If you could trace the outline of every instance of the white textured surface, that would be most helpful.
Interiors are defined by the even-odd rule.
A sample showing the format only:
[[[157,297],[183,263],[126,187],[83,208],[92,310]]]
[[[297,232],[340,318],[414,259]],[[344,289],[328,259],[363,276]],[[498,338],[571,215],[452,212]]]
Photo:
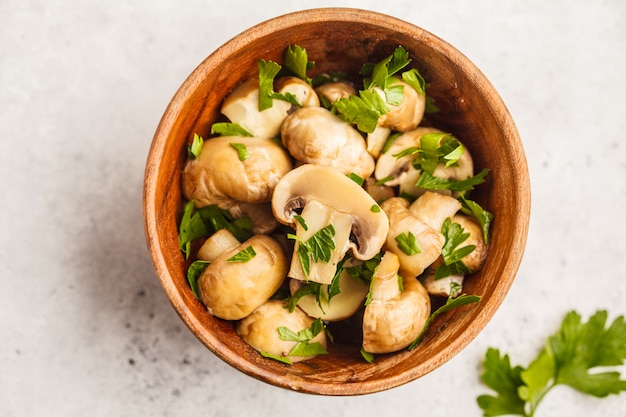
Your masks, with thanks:
[[[475,397],[487,391],[479,379],[482,356],[489,345],[510,353],[515,363],[527,364],[568,311],[575,308],[586,317],[597,309],[608,309],[612,317],[626,313],[626,224],[621,215],[626,205],[626,81],[626,3],[622,1],[344,1],[147,1],[1,0],[0,5],[0,256],[2,288],[0,295],[0,416],[128,416],[353,415],[480,416]],[[372,9],[402,18],[435,33],[465,53],[487,75],[503,97],[517,123],[527,154],[533,190],[532,222],[525,259],[509,297],[488,326],[469,347],[438,370],[414,382],[386,392],[355,398],[327,398],[293,393],[258,382],[232,369],[203,347],[185,327],[159,288],[145,246],[141,214],[142,177],[145,159],[154,130],[169,99],[191,70],[216,47],[254,23],[297,9],[339,5]],[[562,388],[549,396],[537,415],[622,417],[626,414],[626,394],[598,401]]]

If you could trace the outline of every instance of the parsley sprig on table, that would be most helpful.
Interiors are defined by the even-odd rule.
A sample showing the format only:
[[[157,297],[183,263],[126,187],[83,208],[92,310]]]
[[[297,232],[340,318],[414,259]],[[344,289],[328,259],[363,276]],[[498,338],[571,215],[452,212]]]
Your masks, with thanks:
[[[486,352],[482,381],[497,394],[495,395],[480,395],[476,401],[486,417],[506,415],[533,417],[540,403],[553,388],[559,385],[566,385],[582,393],[598,397],[604,397],[626,391],[626,380],[622,379],[619,371],[609,368],[622,365],[626,359],[626,323],[623,316],[619,316],[607,327],[607,311],[597,311],[585,324],[577,312],[571,311],[565,317],[559,330],[547,339],[545,346],[527,368],[512,366],[508,355],[502,355],[498,349],[491,348]]]

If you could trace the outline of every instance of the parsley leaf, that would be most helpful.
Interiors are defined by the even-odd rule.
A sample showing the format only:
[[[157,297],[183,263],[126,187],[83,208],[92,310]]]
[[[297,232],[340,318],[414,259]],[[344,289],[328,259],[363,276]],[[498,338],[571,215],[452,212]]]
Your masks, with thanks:
[[[443,164],[446,167],[455,166],[464,152],[464,147],[458,140],[448,133],[427,133],[420,138],[420,146],[418,155],[414,164],[416,168],[420,168],[424,171],[432,175],[439,164]]]
[[[274,79],[281,69],[282,68],[277,62],[265,60],[261,59],[257,64],[259,73],[259,103],[258,110],[262,111],[272,107],[273,101],[273,97]]]
[[[244,263],[248,262],[256,256],[256,253],[252,245],[250,245],[237,253],[228,259],[227,258],[226,262],[237,263]]]
[[[368,133],[372,133],[375,129],[377,125],[379,116],[389,111],[389,109],[383,99],[375,92],[365,90],[356,95],[352,95],[340,99],[334,102],[333,109],[337,111],[339,116],[348,123],[356,125],[358,130]]]
[[[353,172],[352,172],[348,174],[347,173],[347,177],[354,181],[356,183],[360,186],[364,186],[363,185],[365,181],[364,178]]]
[[[211,134],[216,134],[222,136],[242,136],[251,137],[254,135],[248,131],[240,125],[235,123],[225,122],[214,123],[211,127]]]
[[[199,156],[203,146],[204,139],[196,133],[194,133],[194,136],[192,142],[188,146],[188,157],[191,159],[195,159]]]
[[[497,395],[481,395],[476,399],[485,416],[514,415],[532,417],[543,399],[556,385],[567,385],[582,393],[598,397],[604,397],[626,391],[626,380],[622,379],[619,371],[605,368],[623,365],[626,358],[626,323],[623,316],[619,316],[607,327],[607,311],[597,311],[585,324],[577,312],[571,311],[565,317],[559,330],[548,338],[544,347],[526,369],[518,366],[512,368],[507,355],[501,356],[499,351],[492,348],[487,351],[484,362],[483,380]]]
[[[306,296],[311,295],[315,296],[319,307],[324,312],[321,302],[327,300],[322,288],[322,284],[313,281],[309,281],[305,283],[289,297],[287,298],[285,308],[289,310],[289,312],[293,312],[298,304],[299,300]]]
[[[508,355],[501,356],[499,350],[493,348],[489,348],[486,353],[485,359],[483,364],[484,368],[484,372],[482,376],[482,381],[490,388],[496,392],[499,396],[482,395],[477,398],[478,406],[483,409],[485,417],[507,415],[516,415],[525,416],[524,405],[524,401],[518,397],[518,389],[523,383],[521,379],[521,372],[523,368],[519,366],[512,367]]]
[[[297,77],[305,81],[310,84],[312,84],[311,78],[307,77],[306,73],[308,69],[312,68],[313,63],[308,61],[308,58],[306,50],[298,45],[289,45],[286,51],[284,64],[286,69],[293,73]]]
[[[494,215],[481,207],[479,204],[462,196],[459,199],[462,205],[461,210],[462,212],[475,218],[481,227],[485,244],[489,244],[489,232],[490,226],[494,219]]]
[[[421,332],[415,340],[409,345],[408,350],[412,350],[416,345],[420,343],[423,337],[430,326],[433,320],[438,316],[446,312],[455,308],[463,306],[467,304],[479,302],[481,298],[480,296],[463,294],[455,298],[456,294],[451,292],[451,294],[444,305],[440,307],[431,314],[427,320]]]
[[[245,144],[241,143],[234,143],[232,142],[228,144],[235,149],[237,151],[239,158],[240,161],[244,161],[250,157],[250,154]]]
[[[243,217],[234,219],[228,211],[221,209],[215,205],[209,205],[195,210],[193,201],[189,201],[184,208],[179,227],[179,247],[188,259],[190,252],[191,242],[199,238],[209,236],[223,228],[228,229],[241,243],[252,236],[252,223],[248,217]]]
[[[474,189],[475,186],[483,183],[485,177],[489,171],[488,169],[483,169],[480,173],[464,180],[453,180],[436,177],[429,173],[424,171],[415,185],[417,187],[434,190],[468,191]]]
[[[455,274],[466,274],[471,273],[470,269],[461,260],[475,250],[475,245],[467,245],[460,248],[458,247],[469,238],[470,234],[465,232],[462,226],[457,223],[452,223],[449,217],[444,220],[441,231],[445,238],[444,246],[442,248],[442,257],[445,263],[438,267],[435,273],[435,280],[440,279]]]
[[[426,92],[426,83],[424,79],[418,71],[417,69],[412,69],[402,73],[402,79],[420,94],[425,96]]]
[[[398,248],[404,253],[409,256],[415,255],[421,253],[422,251],[418,241],[413,233],[409,231],[410,232],[405,232],[398,235],[394,238],[398,245]]]
[[[195,260],[189,267],[187,273],[187,279],[190,287],[194,295],[199,299],[199,295],[197,289],[197,281],[202,273],[210,263],[209,261]]]
[[[317,318],[311,325],[310,327],[299,331],[296,333],[288,328],[283,326],[277,328],[278,333],[281,340],[297,342],[288,355],[291,356],[310,356],[327,353],[326,349],[318,342],[311,343],[310,340],[316,337],[321,331],[325,329],[325,326],[320,318]]]
[[[311,260],[317,263],[321,262],[328,263],[330,260],[332,252],[335,248],[334,236],[336,232],[333,225],[330,224],[319,230],[306,241],[299,239],[296,235],[288,234],[288,238],[296,240],[298,244],[297,254],[306,277],[310,272],[310,264]]]

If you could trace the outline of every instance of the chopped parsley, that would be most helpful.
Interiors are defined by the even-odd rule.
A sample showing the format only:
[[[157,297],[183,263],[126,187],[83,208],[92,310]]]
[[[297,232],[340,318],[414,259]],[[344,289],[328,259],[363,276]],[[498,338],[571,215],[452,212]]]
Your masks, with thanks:
[[[250,245],[237,253],[228,259],[227,258],[226,262],[237,263],[245,263],[249,261],[255,257],[256,253],[252,245]]]
[[[335,248],[334,236],[336,232],[333,225],[329,223],[329,225],[319,230],[306,241],[303,241],[293,234],[288,234],[288,238],[296,240],[298,244],[297,254],[306,277],[310,274],[310,264],[311,260],[316,263],[323,262],[327,264],[330,260],[332,252]]]
[[[211,134],[214,134],[222,136],[240,136],[251,137],[254,135],[248,131],[240,125],[235,123],[223,122],[214,123],[211,127]]]
[[[476,175],[463,180],[453,180],[436,177],[428,172],[424,171],[415,185],[417,187],[433,190],[443,190],[460,191],[458,192],[473,190],[475,186],[481,184],[485,181],[485,177],[489,171],[488,169],[484,169]]]
[[[296,333],[288,328],[283,326],[277,328],[280,340],[297,342],[287,356],[311,356],[328,353],[324,347],[318,342],[311,343],[310,340],[316,337],[319,333],[325,329],[325,325],[320,318],[317,318],[311,325],[310,327],[299,331]]]
[[[197,281],[202,273],[210,263],[209,261],[195,260],[189,267],[187,273],[187,279],[190,287],[193,293],[198,299],[200,298],[197,289]]]
[[[395,240],[400,250],[407,255],[410,256],[418,254],[422,252],[422,250],[417,239],[414,234],[410,231],[396,235],[394,239]]]
[[[464,263],[462,259],[471,253],[475,250],[475,245],[467,245],[459,248],[459,246],[469,238],[470,234],[464,231],[463,227],[457,223],[452,223],[450,218],[446,218],[442,226],[441,231],[445,238],[445,242],[442,249],[442,256],[444,263],[437,268],[434,278],[436,280],[452,275],[467,274],[472,272]]]
[[[234,143],[232,142],[228,144],[237,151],[239,158],[239,160],[243,162],[244,161],[250,157],[250,154],[245,144],[241,143]]]
[[[199,156],[201,152],[203,145],[204,139],[196,133],[194,133],[194,136],[192,140],[191,144],[189,144],[187,149],[188,153],[188,157],[191,159],[197,159]]]

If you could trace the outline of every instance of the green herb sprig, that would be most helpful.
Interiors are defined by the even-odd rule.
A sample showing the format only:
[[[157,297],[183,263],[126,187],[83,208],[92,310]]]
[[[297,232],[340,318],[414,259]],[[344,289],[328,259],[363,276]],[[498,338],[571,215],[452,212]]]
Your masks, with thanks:
[[[478,396],[477,402],[486,417],[506,415],[533,417],[538,407],[549,392],[558,385],[566,385],[582,393],[601,398],[626,391],[626,381],[614,367],[623,365],[626,358],[626,323],[623,316],[619,316],[607,327],[608,312],[601,310],[591,316],[587,322],[583,322],[581,317],[576,311],[570,311],[565,317],[559,330],[548,338],[543,348],[527,368],[512,366],[508,355],[494,348],[488,349],[484,359],[482,381],[496,393]]]

